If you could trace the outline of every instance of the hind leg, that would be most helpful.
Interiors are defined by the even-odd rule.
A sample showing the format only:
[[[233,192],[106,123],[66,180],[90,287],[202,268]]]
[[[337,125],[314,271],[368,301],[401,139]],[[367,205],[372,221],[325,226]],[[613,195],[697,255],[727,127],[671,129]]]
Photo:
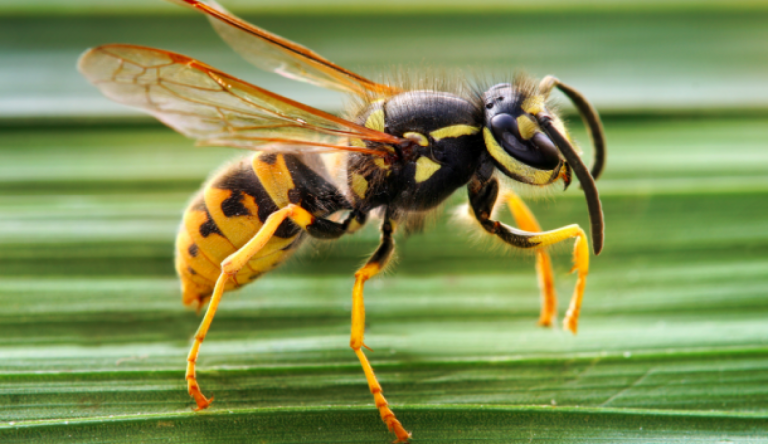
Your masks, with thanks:
[[[221,265],[221,273],[217,280],[205,315],[195,335],[193,344],[188,355],[187,362],[186,377],[189,394],[196,400],[197,410],[208,408],[214,397],[206,398],[203,394],[196,379],[196,363],[200,348],[210,327],[227,284],[264,246],[272,237],[278,228],[286,219],[290,219],[297,225],[315,237],[328,238],[338,237],[344,234],[349,223],[349,219],[343,223],[338,223],[316,217],[298,205],[292,204],[270,215],[256,235],[241,248],[223,261]]]

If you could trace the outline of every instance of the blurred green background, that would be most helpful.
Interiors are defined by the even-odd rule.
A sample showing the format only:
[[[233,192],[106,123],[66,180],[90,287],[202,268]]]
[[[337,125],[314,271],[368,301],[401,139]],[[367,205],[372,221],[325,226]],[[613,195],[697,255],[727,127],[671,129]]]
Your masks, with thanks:
[[[607,170],[599,183],[607,223],[605,253],[593,258],[578,335],[536,327],[539,299],[532,256],[493,247],[450,220],[450,213],[466,196],[460,190],[430,231],[398,242],[400,262],[394,272],[368,283],[366,295],[369,355],[395,411],[418,442],[768,442],[768,4],[743,1],[543,1],[536,4],[487,0],[370,2],[285,0],[276,5],[240,0],[224,4],[258,25],[303,44],[343,66],[370,77],[397,67],[437,66],[501,78],[523,71],[537,78],[552,73],[583,91],[603,114],[609,149]],[[352,272],[377,245],[375,226],[334,244],[319,243],[285,267],[241,291],[227,295],[202,350],[199,376],[204,392],[217,396],[211,409],[193,414],[183,379],[185,357],[200,317],[182,307],[172,264],[174,234],[186,201],[210,172],[239,153],[229,149],[200,148],[147,117],[106,100],[74,70],[76,59],[87,47],[117,42],[147,45],[184,53],[276,92],[332,112],[341,112],[344,97],[253,69],[223,44],[200,15],[160,1],[106,2],[91,0],[11,2],[0,0],[0,438],[2,442],[388,442],[392,439],[379,421],[360,368],[348,345]],[[530,203],[545,229],[587,221],[585,202],[577,187]],[[567,247],[554,250],[561,317],[574,283]],[[560,99],[577,137],[587,145],[581,122]]]

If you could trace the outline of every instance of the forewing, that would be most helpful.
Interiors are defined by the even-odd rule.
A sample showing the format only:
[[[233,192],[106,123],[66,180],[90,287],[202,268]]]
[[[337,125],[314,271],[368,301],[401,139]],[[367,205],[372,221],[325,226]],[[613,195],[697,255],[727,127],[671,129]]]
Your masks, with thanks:
[[[274,72],[288,78],[335,90],[366,96],[391,96],[401,91],[399,89],[373,82],[333,63],[305,47],[283,38],[242,20],[231,14],[213,0],[202,1],[196,0],[169,0],[175,3],[190,6],[206,14],[215,30],[232,48],[252,64],[264,70]]]
[[[350,139],[359,139],[380,144],[398,144],[402,140],[394,136],[367,128],[283,97],[230,76],[203,63],[180,54],[139,46],[118,44],[101,46],[87,51],[79,61],[79,70],[110,99],[148,112],[167,125],[187,136],[199,140],[201,144],[222,145],[258,150],[264,149],[293,151],[310,149],[325,151],[342,150],[363,152],[375,155],[387,155],[388,147],[370,148],[349,146]]]

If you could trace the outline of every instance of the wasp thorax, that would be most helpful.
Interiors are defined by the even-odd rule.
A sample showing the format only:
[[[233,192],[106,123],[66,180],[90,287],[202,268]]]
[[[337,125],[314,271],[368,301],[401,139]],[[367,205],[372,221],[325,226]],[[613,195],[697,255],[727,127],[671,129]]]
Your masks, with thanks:
[[[351,156],[348,168],[350,172],[349,187],[355,193],[352,197],[356,204],[365,206],[392,205],[403,209],[421,211],[435,207],[457,189],[467,183],[479,164],[483,150],[481,131],[483,114],[477,103],[450,93],[427,90],[405,92],[383,101],[374,102],[357,117],[357,121],[369,128],[388,133],[402,139],[402,144],[393,147],[392,164],[382,174],[382,169],[371,156]]]
[[[485,121],[484,136],[487,149],[500,169],[509,176],[522,181],[535,184],[549,183],[555,179],[562,163],[559,151],[553,142],[541,130],[534,116],[543,109],[543,100],[538,96],[514,87],[512,84],[498,84],[489,89],[483,96],[485,111]]]

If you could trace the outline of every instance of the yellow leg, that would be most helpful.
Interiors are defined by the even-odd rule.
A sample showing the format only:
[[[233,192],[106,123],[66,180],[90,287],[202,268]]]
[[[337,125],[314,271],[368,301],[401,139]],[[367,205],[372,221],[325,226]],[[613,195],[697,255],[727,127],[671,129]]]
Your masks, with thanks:
[[[557,308],[557,298],[554,283],[554,275],[549,254],[545,249],[539,249],[535,251],[536,257],[536,267],[542,302],[540,316],[538,324],[542,326],[551,326],[555,317]],[[541,232],[542,230],[534,215],[521,199],[513,191],[507,191],[506,198],[508,206],[519,228],[526,231],[533,232]]]
[[[196,411],[204,409],[208,407],[214,398],[206,398],[203,394],[196,379],[196,361],[199,354],[200,347],[205,337],[214,317],[224,291],[224,288],[230,276],[222,272],[217,281],[205,315],[195,335],[194,341],[187,358],[187,367],[185,377],[187,382],[189,395],[193,397],[197,405]]]
[[[509,205],[513,213],[524,228],[533,228],[537,230],[518,229],[489,218],[500,191],[498,183],[495,179],[477,176],[471,180],[468,186],[471,215],[475,217],[483,229],[488,233],[496,236],[512,247],[540,249],[570,238],[575,238],[574,255],[574,266],[571,271],[578,271],[576,287],[568,310],[564,319],[564,328],[571,331],[575,334],[577,330],[578,319],[589,266],[589,254],[587,240],[585,233],[578,225],[572,225],[545,232],[540,232],[540,228],[530,212],[515,195],[509,201]],[[541,270],[547,270],[551,275],[551,266],[547,257],[537,264],[541,276]],[[546,307],[543,307],[543,314],[546,314]],[[551,295],[554,299],[554,290]]]
[[[529,239],[530,242],[538,243],[537,247],[545,247],[570,238],[575,238],[574,253],[573,261],[574,265],[570,272],[577,272],[577,280],[575,289],[570,304],[563,321],[563,325],[565,329],[569,330],[575,334],[577,332],[578,320],[589,268],[589,254],[587,238],[585,232],[576,224],[549,231],[533,234]]]
[[[369,348],[364,343],[365,319],[364,296],[364,283],[369,279],[379,273],[391,255],[394,245],[391,236],[392,226],[390,222],[385,221],[382,228],[382,240],[381,244],[368,263],[356,272],[353,292],[352,313],[352,322],[350,344],[362,365],[370,390],[373,395],[375,404],[380,413],[381,418],[388,428],[396,437],[395,443],[407,443],[412,434],[405,430],[390,408],[382,393],[382,389],[364,352],[361,347]]]
[[[290,218],[298,225],[305,228],[316,220],[313,216],[301,207],[294,205],[290,205],[269,216],[262,227],[254,237],[244,246],[224,260],[221,265],[222,271],[216,283],[205,315],[195,335],[193,344],[187,358],[188,363],[185,377],[187,381],[189,394],[194,398],[197,404],[196,410],[206,409],[213,400],[213,396],[209,399],[203,395],[197,381],[195,369],[200,347],[211,325],[228,280],[237,274],[247,263],[269,240],[284,220]]]

